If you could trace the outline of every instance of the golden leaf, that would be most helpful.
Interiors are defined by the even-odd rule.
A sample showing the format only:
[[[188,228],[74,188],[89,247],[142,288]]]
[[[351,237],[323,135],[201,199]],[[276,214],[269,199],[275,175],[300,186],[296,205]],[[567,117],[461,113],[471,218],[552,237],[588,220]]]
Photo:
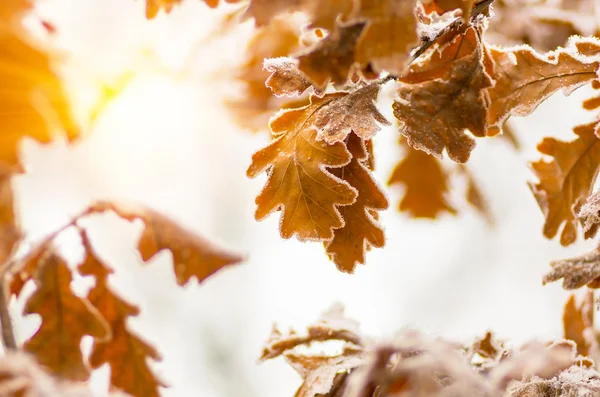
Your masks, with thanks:
[[[357,195],[355,190],[345,182],[332,175],[326,168],[338,168],[348,164],[351,158],[350,154],[343,143],[328,144],[317,140],[317,134],[312,124],[314,114],[329,103],[346,95],[345,93],[326,94],[323,98],[312,96],[310,104],[304,107],[282,111],[271,120],[270,127],[274,134],[274,139],[271,144],[253,155],[251,164],[247,171],[248,177],[254,177],[264,171],[268,171],[268,179],[264,189],[256,198],[257,208],[255,215],[257,220],[263,219],[275,210],[282,210],[280,229],[283,238],[289,238],[295,235],[301,240],[330,240],[333,236],[333,230],[345,225],[337,207],[354,203]]]
[[[456,36],[449,44],[434,52],[423,67],[419,64],[414,65],[406,79],[412,83],[401,83],[397,97],[393,104],[394,115],[401,122],[400,132],[407,137],[407,143],[413,147],[441,158],[444,148],[452,160],[462,163],[467,161],[475,144],[474,139],[464,133],[466,128],[477,136],[484,136],[487,129],[486,116],[488,104],[483,90],[490,86],[492,82],[486,72],[483,60],[483,51],[479,35],[476,28],[468,28],[464,34]],[[431,80],[432,75],[437,76]]]
[[[564,223],[560,239],[561,244],[566,246],[574,242],[577,236],[577,213],[581,205],[591,192],[600,162],[600,139],[596,136],[594,130],[597,123],[590,123],[573,128],[578,138],[571,142],[559,141],[553,138],[545,138],[537,147],[540,152],[553,157],[551,161],[547,162],[542,159],[530,165],[539,180],[537,184],[530,183],[530,187],[546,219],[543,232],[547,238],[553,238],[558,232],[560,226]]]
[[[80,346],[82,337],[86,335],[92,336],[97,339],[105,339],[110,337],[110,328],[100,314],[87,300],[80,298],[73,294],[70,287],[72,275],[64,260],[53,252],[43,257],[43,262],[39,266],[38,274],[36,278],[37,289],[25,304],[24,314],[40,314],[42,322],[40,328],[24,345],[24,350],[34,355],[41,364],[49,369],[58,376],[73,380],[83,381],[88,379],[89,371],[83,361]]]
[[[337,23],[333,31],[305,53],[297,56],[299,62],[298,67],[300,71],[304,73],[315,86],[320,89],[324,88],[329,81],[335,84],[344,84],[348,82],[351,73],[356,62],[355,51],[357,41],[361,35],[366,24],[365,22],[352,22],[350,23]]]
[[[371,247],[382,248],[385,243],[384,231],[372,215],[373,212],[387,209],[389,205],[386,197],[363,163],[368,161],[368,154],[361,139],[352,133],[348,136],[346,145],[352,156],[352,161],[343,167],[332,169],[331,173],[340,179],[345,181],[358,192],[358,197],[353,204],[340,207],[339,211],[345,222],[344,227],[334,230],[332,240],[324,243],[327,253],[331,259],[342,272],[353,273],[356,263],[365,264],[365,252]]]
[[[352,15],[353,19],[361,19],[366,21],[367,25],[363,34],[358,41],[356,51],[356,61],[363,67],[370,63],[376,71],[385,71],[394,75],[401,75],[404,71],[407,62],[410,56],[410,52],[419,42],[417,34],[417,20],[414,11],[416,4],[416,0],[361,0],[357,8],[356,15]]]
[[[567,94],[584,84],[596,78],[600,63],[597,57],[587,56],[582,56],[576,49],[570,48],[566,49],[562,48],[546,54],[537,53],[529,46],[520,46],[507,49],[489,48],[489,53],[494,62],[492,78],[496,81],[493,87],[486,89],[490,102],[488,113],[489,135],[495,135],[500,131],[504,122],[512,115],[525,116],[531,113],[544,100],[557,91],[562,89]],[[582,44],[600,49],[600,42],[594,39],[589,38],[571,41],[571,48]]]
[[[575,294],[571,294],[563,310],[563,322],[564,338],[576,342],[578,353],[584,356],[588,356],[591,345],[585,336],[586,329],[593,329],[594,311],[593,291],[586,291],[585,298],[581,304],[577,306]]]
[[[166,13],[170,13],[174,7],[182,2],[182,0],[146,0],[146,16],[148,19],[152,19],[156,17],[159,11],[163,11]]]
[[[152,372],[147,363],[147,359],[160,360],[160,356],[154,348],[142,340],[127,327],[128,318],[139,315],[139,308],[128,303],[115,294],[108,284],[108,275],[114,272],[98,258],[85,232],[82,232],[82,238],[87,257],[78,269],[82,275],[95,277],[95,286],[89,291],[87,299],[100,313],[107,322],[112,332],[112,337],[106,341],[95,341],[89,360],[92,368],[96,369],[108,363],[111,369],[110,381],[113,386],[135,397],[159,397],[158,386],[165,386]]]
[[[449,176],[438,159],[422,151],[414,149],[407,145],[404,139],[399,140],[406,150],[404,158],[396,165],[387,183],[390,186],[400,184],[405,186],[405,193],[398,206],[399,212],[408,212],[413,218],[426,218],[435,219],[442,213],[447,212],[454,215],[457,211],[448,202],[446,197],[449,191],[448,182]]]
[[[69,106],[61,81],[54,72],[51,60],[47,54],[33,44],[21,24],[22,11],[28,10],[29,2],[21,0],[2,0],[0,4],[0,80],[2,84],[0,91],[0,165],[11,167],[18,165],[18,146],[25,135],[44,143],[53,140],[62,129],[68,139],[78,138],[79,132],[72,118]]]

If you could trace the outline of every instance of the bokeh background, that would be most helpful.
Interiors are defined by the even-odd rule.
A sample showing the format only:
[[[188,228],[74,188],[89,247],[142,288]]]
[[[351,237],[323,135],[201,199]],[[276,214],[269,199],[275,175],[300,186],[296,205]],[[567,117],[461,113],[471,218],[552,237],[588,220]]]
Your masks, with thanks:
[[[377,338],[389,337],[399,330],[409,328],[466,342],[490,329],[500,337],[518,343],[534,338],[548,339],[562,336],[562,306],[568,296],[558,283],[542,287],[541,280],[550,260],[576,255],[592,248],[593,242],[580,242],[566,249],[542,236],[543,216],[526,183],[534,179],[526,164],[539,158],[534,145],[547,135],[572,139],[571,127],[594,117],[579,106],[590,93],[583,88],[565,99],[560,93],[544,103],[532,116],[511,121],[523,150],[517,151],[504,139],[479,140],[469,165],[487,199],[495,221],[493,227],[471,207],[459,205],[460,216],[447,215],[436,221],[412,220],[395,209],[402,192],[400,188],[388,189],[391,207],[380,216],[387,233],[387,247],[368,253],[368,263],[350,276],[337,271],[319,244],[280,239],[277,214],[260,223],[253,220],[254,198],[265,182],[264,175],[252,181],[244,175],[252,153],[268,143],[268,132],[253,134],[238,127],[223,104],[232,91],[231,77],[244,59],[245,46],[251,35],[250,22],[218,35],[227,7],[212,11],[199,1],[188,0],[170,15],[146,21],[143,0],[39,0],[31,26],[36,29],[35,18],[44,18],[57,28],[48,40],[64,60],[62,71],[77,113],[83,119],[96,111],[94,122],[85,124],[86,139],[69,148],[61,142],[46,147],[27,140],[21,148],[28,172],[15,180],[21,218],[29,242],[38,241],[96,199],[122,199],[139,202],[166,213],[184,225],[228,249],[244,254],[248,259],[239,266],[222,271],[201,285],[192,282],[185,288],[177,287],[167,252],[144,266],[134,248],[142,226],[122,221],[115,216],[94,217],[85,222],[99,250],[116,271],[111,281],[126,299],[141,306],[141,314],[130,325],[160,350],[164,358],[152,367],[170,387],[162,392],[166,396],[241,397],[275,397],[292,396],[301,378],[281,360],[258,364],[257,359],[275,321],[284,329],[293,326],[300,330],[336,302],[343,303],[349,316],[360,321],[365,333]],[[375,139],[376,176],[383,185],[401,154],[394,127],[383,129]],[[21,316],[23,300],[11,303],[20,342],[29,337],[40,323],[36,316]],[[81,252],[73,235],[66,232],[57,243],[75,264]],[[95,372],[92,383],[100,396],[107,387],[108,368]],[[96,106],[107,85],[120,87],[116,96],[100,108]],[[391,89],[381,95],[382,111],[391,118],[389,106]],[[74,288],[83,295],[90,284],[86,279],[75,279]]]

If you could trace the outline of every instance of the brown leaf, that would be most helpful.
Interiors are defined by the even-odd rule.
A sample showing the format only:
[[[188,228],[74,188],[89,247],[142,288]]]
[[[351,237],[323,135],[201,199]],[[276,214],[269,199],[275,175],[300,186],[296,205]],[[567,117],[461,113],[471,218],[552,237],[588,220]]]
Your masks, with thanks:
[[[567,290],[577,289],[585,285],[594,283],[600,276],[600,253],[597,249],[578,257],[554,261],[550,264],[553,270],[543,277],[543,283],[545,284],[563,279],[563,288]]]
[[[301,28],[289,18],[276,18],[268,25],[257,30],[249,41],[246,51],[246,62],[238,68],[236,79],[241,83],[242,87],[240,96],[232,99],[228,98],[226,104],[240,126],[256,131],[265,130],[269,119],[275,111],[281,108],[281,104],[276,102],[270,88],[265,85],[265,81],[269,78],[269,72],[263,69],[264,59],[282,57],[286,56],[300,48]]]
[[[387,126],[392,124],[379,112],[375,104],[380,90],[380,84],[374,83],[358,89],[339,99],[330,103],[315,114],[314,125],[317,129],[318,133],[318,140],[324,140],[330,144],[344,141],[349,134],[353,132],[364,140],[368,140],[374,137],[381,129],[381,125]]]
[[[578,53],[576,49],[570,48],[566,49],[562,48],[546,54],[537,53],[529,46],[520,46],[507,49],[488,48],[490,55],[494,62],[492,78],[496,81],[493,87],[486,89],[490,102],[488,113],[489,135],[497,134],[501,129],[504,122],[512,115],[525,116],[533,112],[540,103],[558,90],[562,90],[567,94],[586,83],[596,78],[600,64],[597,57],[585,57]],[[584,39],[580,37],[579,41],[573,40],[570,47],[575,47],[579,44],[584,43],[589,47],[600,48],[600,42],[590,38]]]
[[[171,219],[151,209],[137,206],[130,206],[120,203],[100,202],[94,206],[96,211],[111,210],[117,213],[120,217],[132,221],[136,218],[142,220],[145,226],[138,244],[138,249],[144,261],[148,261],[162,250],[170,250],[172,254],[174,271],[178,285],[185,286],[195,276],[199,283],[223,268],[240,262],[243,258],[237,255],[225,251],[217,247],[202,237],[180,225]]]
[[[0,79],[2,86],[0,93],[0,167],[13,167],[18,165],[19,145],[23,137],[27,136],[43,143],[51,142],[61,130],[69,140],[76,138],[79,134],[71,115],[70,105],[67,100],[61,81],[55,73],[51,60],[46,52],[35,46],[22,25],[22,11],[28,10],[30,2],[19,0],[2,0],[0,4]]]
[[[435,219],[442,213],[447,212],[454,215],[458,212],[448,202],[446,198],[449,189],[448,184],[449,174],[443,169],[439,159],[422,151],[414,149],[406,144],[405,139],[400,139],[401,145],[405,146],[405,156],[395,167],[387,183],[389,187],[398,184],[405,186],[405,193],[398,206],[399,212],[406,212],[414,218],[426,218]]]
[[[109,364],[111,371],[111,385],[133,396],[140,397],[148,397],[159,396],[158,386],[165,386],[152,372],[147,363],[147,359],[160,360],[160,356],[154,348],[142,340],[128,328],[127,323],[129,317],[133,317],[139,315],[139,308],[128,303],[119,297],[109,286],[108,277],[114,271],[100,261],[92,246],[87,235],[84,231],[82,237],[86,255],[85,261],[79,266],[78,270],[82,275],[95,277],[95,286],[88,292],[87,300],[97,309],[107,322],[112,332],[112,338],[106,341],[95,341],[89,360],[92,368],[97,369],[105,364]]]
[[[583,227],[583,231],[585,239],[593,238],[597,233],[598,228],[600,225],[600,193],[595,193],[588,197],[577,215],[580,220]]]
[[[486,72],[483,62],[483,51],[478,33],[475,28],[468,28],[464,34],[456,36],[451,43],[431,55],[425,67],[418,64],[412,67],[407,79],[413,83],[403,83],[398,90],[398,95],[393,104],[394,115],[401,123],[400,132],[406,137],[410,146],[441,158],[445,148],[450,158],[456,162],[465,163],[475,145],[474,139],[464,133],[467,128],[476,136],[484,136],[487,129],[486,114],[488,103],[484,94],[484,89],[490,86],[492,82]],[[432,75],[445,76],[431,79]]]
[[[350,154],[343,143],[328,144],[317,140],[317,134],[312,124],[314,113],[334,100],[343,97],[345,93],[327,94],[322,98],[313,96],[309,105],[301,108],[282,111],[271,120],[270,126],[275,138],[271,144],[253,155],[252,162],[246,173],[250,177],[255,177],[264,171],[268,171],[268,179],[264,189],[256,198],[257,208],[255,215],[257,220],[261,220],[277,209],[282,211],[280,227],[282,238],[289,238],[295,235],[301,240],[330,240],[333,236],[333,230],[345,225],[339,213],[338,206],[355,203],[357,193],[351,186],[332,175],[326,168],[338,168],[348,164],[351,158]]]
[[[312,86],[302,73],[298,69],[298,63],[294,58],[281,57],[277,58],[269,58],[264,60],[263,69],[272,74],[267,79],[265,83],[268,88],[270,88],[274,95],[279,97],[284,96],[298,96]]]
[[[361,35],[366,24],[365,22],[355,22],[345,23],[337,22],[333,31],[326,36],[326,37],[304,53],[297,56],[299,62],[298,67],[300,71],[304,73],[317,88],[322,89],[330,82],[343,85],[347,83],[356,62],[355,50],[357,41]]]
[[[36,279],[37,289],[26,302],[24,314],[37,314],[41,316],[42,322],[40,327],[37,331],[24,345],[24,350],[36,356],[38,361],[57,375],[72,380],[83,381],[88,379],[89,371],[83,361],[80,346],[82,337],[86,335],[92,336],[97,339],[105,339],[110,337],[110,328],[99,312],[86,300],[78,297],[72,293],[70,286],[72,279],[71,271],[67,266],[63,259],[54,253],[44,257],[44,263],[39,266],[38,274]]]
[[[356,54],[356,60],[363,68],[370,63],[376,71],[385,71],[394,75],[399,75],[403,73],[411,51],[419,42],[417,34],[417,20],[414,11],[416,4],[416,0],[362,0],[356,10],[355,19],[363,19],[367,21],[367,27],[357,43]]]
[[[339,211],[345,222],[343,227],[334,231],[332,240],[324,243],[327,253],[331,259],[342,272],[353,273],[357,263],[364,264],[366,251],[371,247],[382,248],[385,243],[384,231],[371,214],[376,211],[386,210],[389,205],[385,194],[377,184],[362,162],[369,160],[364,144],[360,138],[353,133],[348,136],[346,145],[352,156],[351,162],[342,168],[333,169],[331,173],[340,179],[345,181],[359,193],[355,202],[351,205],[339,207]]]
[[[11,183],[11,173],[7,170],[0,168],[0,264],[4,263],[13,252],[21,237],[21,233],[15,215],[15,208],[13,200],[13,193]]]
[[[472,9],[475,3],[475,0],[432,0],[431,2],[423,4],[425,10],[427,14],[434,12],[434,11],[441,15],[441,14],[458,9],[462,10],[461,17],[463,21],[468,21],[470,17]]]
[[[578,353],[584,356],[588,356],[591,345],[585,336],[586,329],[593,329],[594,311],[593,292],[590,290],[586,292],[584,301],[577,306],[575,294],[571,294],[563,310],[563,322],[564,338],[576,342]]]
[[[488,203],[472,173],[464,166],[461,164],[459,169],[462,174],[466,176],[467,183],[466,192],[466,199],[468,203],[472,206],[487,220],[488,224],[493,225],[494,221],[493,215],[488,205]]]
[[[537,184],[530,183],[531,189],[546,219],[543,232],[547,238],[553,238],[558,232],[559,227],[564,223],[560,239],[561,244],[566,246],[574,242],[577,236],[577,213],[581,205],[591,192],[600,162],[600,139],[596,136],[594,131],[596,123],[590,123],[573,128],[578,138],[571,142],[559,141],[553,138],[545,138],[537,147],[540,152],[553,157],[551,161],[547,162],[542,159],[530,165],[539,180]]]

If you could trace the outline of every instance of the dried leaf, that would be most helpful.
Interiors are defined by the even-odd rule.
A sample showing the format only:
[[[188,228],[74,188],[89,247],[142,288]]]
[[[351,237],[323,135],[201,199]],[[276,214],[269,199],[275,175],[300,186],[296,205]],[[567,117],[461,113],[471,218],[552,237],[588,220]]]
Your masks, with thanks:
[[[579,257],[554,261],[551,262],[552,271],[543,276],[543,283],[545,284],[563,279],[563,288],[567,290],[577,289],[587,284],[594,283],[600,276],[600,253],[597,249]]]
[[[379,83],[374,83],[358,89],[339,99],[330,103],[315,114],[314,125],[318,131],[318,140],[324,140],[330,144],[344,141],[349,134],[353,132],[364,140],[372,139],[381,129],[381,125],[387,126],[392,124],[379,112],[376,106],[376,102],[380,89]]]
[[[144,261],[148,261],[162,250],[170,250],[172,254],[174,271],[178,285],[185,286],[194,277],[201,282],[224,267],[239,263],[243,258],[237,255],[222,250],[200,236],[184,227],[167,217],[151,209],[137,206],[129,206],[121,203],[99,202],[94,207],[96,211],[111,210],[117,213],[120,217],[132,221],[136,219],[142,220],[145,226],[138,244],[138,249]]]
[[[411,51],[419,42],[417,34],[417,20],[414,10],[416,6],[416,0],[361,0],[353,19],[363,19],[367,21],[367,26],[356,47],[356,61],[365,68],[370,63],[376,71],[385,71],[394,75],[399,75],[403,73]]]
[[[494,221],[493,215],[488,205],[488,203],[475,179],[472,174],[465,166],[461,165],[459,169],[462,174],[466,176],[467,183],[466,192],[466,199],[469,204],[479,211],[480,214],[487,220],[488,224],[493,225]]]
[[[588,356],[591,345],[585,336],[586,330],[593,329],[594,324],[594,300],[592,291],[587,291],[583,302],[577,306],[575,294],[571,294],[563,310],[563,322],[564,338],[576,342],[578,353],[584,356]]]
[[[463,163],[467,161],[475,145],[474,139],[464,133],[467,128],[476,136],[484,136],[487,129],[486,114],[488,104],[483,90],[491,85],[491,81],[485,70],[483,59],[483,51],[478,33],[475,28],[470,28],[462,35],[457,35],[450,44],[433,53],[425,66],[416,65],[411,68],[411,72],[406,80],[413,83],[402,83],[397,92],[397,97],[393,104],[394,115],[401,123],[400,131],[407,139],[409,145],[441,158],[445,148],[450,158],[457,162]],[[432,75],[443,76],[431,79]]]
[[[75,139],[79,134],[71,115],[70,108],[61,81],[53,70],[53,65],[48,55],[32,43],[21,24],[21,11],[27,11],[29,2],[18,0],[3,0],[0,4],[0,79],[2,86],[0,93],[0,166],[12,167],[18,165],[19,144],[25,135],[44,143],[52,141],[62,130],[68,139]],[[14,11],[20,11],[15,16]]]
[[[596,78],[600,64],[597,57],[583,56],[574,46],[585,44],[589,47],[600,49],[600,41],[590,38],[585,39],[581,38],[572,41],[568,49],[560,48],[555,51],[544,54],[536,53],[531,47],[523,46],[506,49],[488,48],[490,55],[494,62],[492,78],[496,81],[493,87],[486,89],[491,104],[488,111],[489,135],[497,134],[501,129],[504,122],[512,115],[525,116],[533,112],[540,103],[558,90],[562,90],[566,95],[586,83]]]
[[[422,151],[414,149],[407,145],[403,138],[399,141],[405,148],[405,156],[395,167],[387,183],[389,187],[397,184],[404,185],[405,189],[404,195],[398,206],[399,212],[406,212],[414,218],[426,218],[435,219],[442,213],[447,212],[454,215],[458,212],[448,202],[446,198],[449,189],[448,184],[448,174],[444,171],[440,162],[437,158]]]
[[[317,133],[312,125],[314,113],[331,102],[345,95],[344,93],[327,94],[322,98],[312,96],[310,105],[301,108],[282,111],[271,120],[270,127],[276,137],[271,144],[253,155],[252,162],[246,173],[250,177],[255,177],[264,171],[268,171],[268,179],[264,189],[256,198],[257,208],[255,215],[257,220],[262,220],[275,210],[282,210],[280,229],[283,238],[289,238],[295,235],[301,240],[330,240],[333,236],[333,230],[345,225],[339,213],[338,206],[355,203],[357,193],[351,186],[332,175],[326,168],[338,168],[348,164],[351,158],[350,154],[343,143],[328,144],[317,140]]]
[[[458,9],[462,10],[461,17],[463,21],[468,21],[470,17],[472,9],[475,4],[475,0],[433,0],[429,3],[425,3],[424,6],[425,10],[428,14],[434,12],[434,11],[441,15],[441,14]]]
[[[357,41],[361,35],[366,24],[365,22],[356,22],[344,23],[338,22],[332,32],[314,46],[301,55],[297,56],[299,62],[298,67],[300,71],[304,73],[317,88],[323,89],[330,81],[335,84],[344,84],[348,82],[351,73],[356,62],[355,50]]]
[[[342,18],[348,14],[352,8],[353,0],[328,0],[325,4],[319,0],[251,0],[245,15],[246,18],[253,17],[257,26],[263,26],[269,24],[277,16],[285,13],[300,12],[306,13],[312,26],[320,27],[328,29],[332,29],[338,16]]]
[[[160,360],[160,356],[154,348],[139,338],[134,332],[130,331],[127,325],[128,318],[139,315],[139,308],[128,303],[119,297],[109,286],[108,277],[114,271],[100,261],[92,246],[87,235],[84,231],[82,237],[87,257],[78,269],[82,275],[95,277],[95,286],[89,291],[87,299],[100,313],[107,322],[112,332],[112,337],[106,341],[95,341],[89,360],[92,368],[96,369],[108,363],[111,369],[111,384],[133,396],[140,397],[146,397],[159,396],[158,387],[164,385],[152,372],[147,363],[147,359]]]
[[[11,173],[0,167],[0,264],[4,263],[12,253],[21,237],[21,233],[15,215],[15,208],[13,200],[13,193],[11,183]]]
[[[24,345],[25,351],[35,355],[38,361],[57,375],[72,380],[83,381],[88,379],[89,371],[83,361],[80,346],[82,337],[86,335],[92,336],[97,339],[105,339],[110,337],[110,328],[99,312],[86,300],[78,297],[72,293],[70,286],[72,279],[71,272],[62,258],[53,253],[44,257],[44,263],[39,266],[38,274],[36,279],[37,289],[27,301],[24,310],[24,314],[37,314],[41,316],[42,322],[40,327],[37,331]]]
[[[600,225],[600,193],[596,193],[589,196],[581,207],[580,211],[577,215],[580,220],[583,227],[583,231],[585,239],[593,238],[597,234],[598,228]]]
[[[343,167],[334,169],[330,172],[338,178],[345,181],[358,192],[358,197],[352,205],[339,207],[339,211],[346,224],[341,228],[334,230],[333,239],[324,243],[327,253],[331,259],[342,272],[353,273],[357,263],[364,264],[366,251],[371,247],[382,248],[385,243],[385,236],[382,228],[371,214],[376,211],[386,210],[389,205],[385,194],[377,184],[367,169],[361,162],[368,161],[368,154],[361,139],[354,134],[349,134],[346,145],[352,156],[351,162]]]
[[[298,69],[298,63],[295,59],[283,57],[271,58],[264,60],[263,68],[271,74],[265,82],[266,86],[270,88],[274,95],[279,97],[284,96],[298,96],[312,86],[302,73]]]
[[[577,214],[582,203],[590,195],[600,163],[600,140],[594,133],[596,122],[575,127],[573,131],[578,138],[571,142],[559,141],[553,138],[545,138],[537,147],[540,152],[553,157],[551,161],[540,160],[530,165],[539,180],[537,184],[530,184],[531,189],[545,217],[544,234],[547,238],[553,238],[558,232],[559,227],[564,223],[560,239],[561,244],[566,246],[574,242],[577,236]]]

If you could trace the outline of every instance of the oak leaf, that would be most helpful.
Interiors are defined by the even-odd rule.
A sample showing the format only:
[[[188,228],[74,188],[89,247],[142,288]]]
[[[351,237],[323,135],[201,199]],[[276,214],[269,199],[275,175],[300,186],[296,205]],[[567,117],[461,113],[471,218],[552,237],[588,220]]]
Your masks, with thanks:
[[[486,118],[488,103],[484,90],[491,85],[492,81],[486,72],[483,60],[484,53],[478,31],[474,28],[468,28],[463,35],[458,35],[447,45],[432,53],[426,64],[415,64],[406,79],[412,83],[402,83],[397,92],[397,97],[393,104],[394,116],[401,122],[400,131],[407,139],[409,145],[416,149],[422,150],[441,159],[444,148],[448,153],[449,157],[456,162],[463,163],[467,161],[475,145],[474,140],[463,131],[467,129],[477,136],[484,136],[487,129]],[[432,75],[443,76],[431,79]]]
[[[225,251],[217,247],[202,237],[180,225],[168,217],[151,209],[121,203],[99,202],[94,205],[95,211],[111,210],[124,219],[131,221],[139,218],[144,224],[144,228],[138,244],[138,249],[143,260],[148,261],[161,251],[166,250],[171,251],[173,259],[173,267],[178,285],[184,286],[194,277],[201,282],[224,267],[238,263],[244,258]]]
[[[328,34],[325,38],[309,49],[305,52],[297,56],[299,62],[298,67],[300,71],[304,73],[317,88],[322,89],[330,82],[343,85],[347,83],[351,74],[354,70],[356,59],[355,49],[359,38],[364,30],[366,23],[359,21],[360,22],[337,23],[333,31]]]
[[[331,102],[316,113],[314,119],[314,125],[318,131],[318,139],[323,140],[330,144],[344,141],[352,131],[359,137],[364,140],[368,140],[372,138],[381,130],[381,126],[387,126],[392,124],[379,112],[376,106],[376,102],[380,89],[380,85],[376,82],[358,89],[341,98]]]
[[[573,131],[578,138],[571,142],[559,141],[553,138],[545,138],[537,147],[540,152],[553,157],[551,161],[547,162],[542,159],[530,165],[539,180],[537,184],[530,183],[530,187],[545,217],[544,234],[547,238],[553,238],[558,232],[559,227],[564,223],[560,239],[561,244],[566,246],[574,242],[577,236],[577,215],[579,208],[590,194],[600,165],[600,140],[595,134],[596,122],[575,127]]]
[[[263,69],[271,73],[265,82],[265,85],[270,88],[274,95],[279,97],[284,96],[299,96],[312,85],[298,69],[298,63],[294,58],[281,57],[275,58],[264,59]]]
[[[552,271],[543,276],[543,283],[545,284],[563,279],[563,288],[567,290],[577,289],[587,285],[596,288],[598,287],[598,280],[600,280],[600,251],[597,249],[578,257],[554,261],[551,262]]]
[[[582,303],[578,306],[575,294],[571,294],[563,310],[563,322],[564,338],[576,342],[578,353],[584,356],[588,356],[591,345],[585,335],[587,330],[593,329],[594,317],[594,301],[593,292],[588,290]]]
[[[41,364],[49,369],[56,375],[72,380],[83,381],[88,379],[89,371],[83,360],[80,346],[82,337],[88,335],[98,339],[105,339],[110,337],[110,328],[99,312],[86,300],[74,295],[70,286],[72,279],[71,271],[62,258],[54,253],[44,256],[44,261],[39,267],[36,279],[37,289],[25,303],[24,314],[40,314],[42,322],[39,329],[24,345],[24,350],[34,355]]]
[[[371,247],[382,248],[385,243],[384,231],[373,216],[374,212],[387,209],[389,205],[386,197],[363,163],[369,160],[363,141],[353,133],[348,136],[346,145],[352,156],[352,161],[343,167],[334,169],[330,172],[340,179],[345,181],[358,192],[358,197],[353,204],[340,207],[339,211],[345,222],[343,227],[334,230],[332,240],[324,243],[327,253],[331,259],[342,272],[353,273],[356,263],[364,264],[366,251]]]
[[[100,260],[94,250],[86,233],[82,232],[83,243],[86,253],[86,259],[78,268],[81,275],[95,277],[95,286],[89,291],[87,299],[100,313],[106,321],[112,331],[112,337],[106,341],[95,341],[92,350],[89,360],[91,367],[95,369],[99,368],[105,364],[109,364],[111,369],[110,381],[113,386],[126,392],[130,395],[138,397],[159,397],[158,386],[165,386],[152,372],[147,363],[147,359],[160,360],[161,358],[157,351],[128,328],[128,318],[139,315],[139,308],[128,303],[122,299],[113,291],[108,282],[108,277],[113,271]]]
[[[264,171],[268,172],[268,180],[263,190],[256,198],[257,209],[255,214],[256,220],[261,220],[277,209],[282,211],[280,229],[283,238],[289,238],[295,235],[301,240],[330,240],[333,236],[333,230],[345,225],[337,207],[354,203],[357,195],[355,189],[329,172],[327,168],[339,168],[349,163],[351,156],[343,143],[328,144],[317,140],[317,132],[312,125],[315,112],[337,99],[344,97],[346,93],[327,94],[321,98],[312,96],[310,104],[300,108],[282,111],[272,118],[270,127],[275,137],[271,144],[253,155],[251,164],[247,171],[248,177],[255,177]]]
[[[399,212],[408,212],[413,218],[426,218],[435,219],[440,214],[446,212],[454,215],[458,212],[447,200],[449,189],[448,183],[449,175],[442,167],[441,163],[437,158],[422,151],[414,149],[407,144],[405,139],[400,139],[401,144],[406,148],[404,158],[397,164],[387,182],[387,186],[404,185],[405,189],[404,195],[398,206]]]
[[[490,103],[488,113],[489,135],[497,134],[501,129],[504,122],[512,115],[525,116],[533,112],[540,103],[558,90],[562,91],[567,94],[596,78],[600,63],[597,56],[585,56],[578,52],[577,45],[584,43],[589,47],[600,49],[600,41],[591,38],[583,39],[573,39],[569,48],[560,48],[555,51],[544,54],[537,53],[530,46],[522,46],[505,49],[500,49],[492,47],[488,48],[489,53],[494,62],[492,78],[496,81],[494,85],[486,90]]]
[[[419,42],[417,34],[417,20],[414,10],[417,4],[417,0],[362,0],[352,15],[352,19],[365,20],[367,24],[364,33],[358,41],[356,51],[356,61],[363,67],[370,63],[376,71],[385,71],[394,75],[401,75],[404,71],[406,64],[410,57],[410,52]]]

